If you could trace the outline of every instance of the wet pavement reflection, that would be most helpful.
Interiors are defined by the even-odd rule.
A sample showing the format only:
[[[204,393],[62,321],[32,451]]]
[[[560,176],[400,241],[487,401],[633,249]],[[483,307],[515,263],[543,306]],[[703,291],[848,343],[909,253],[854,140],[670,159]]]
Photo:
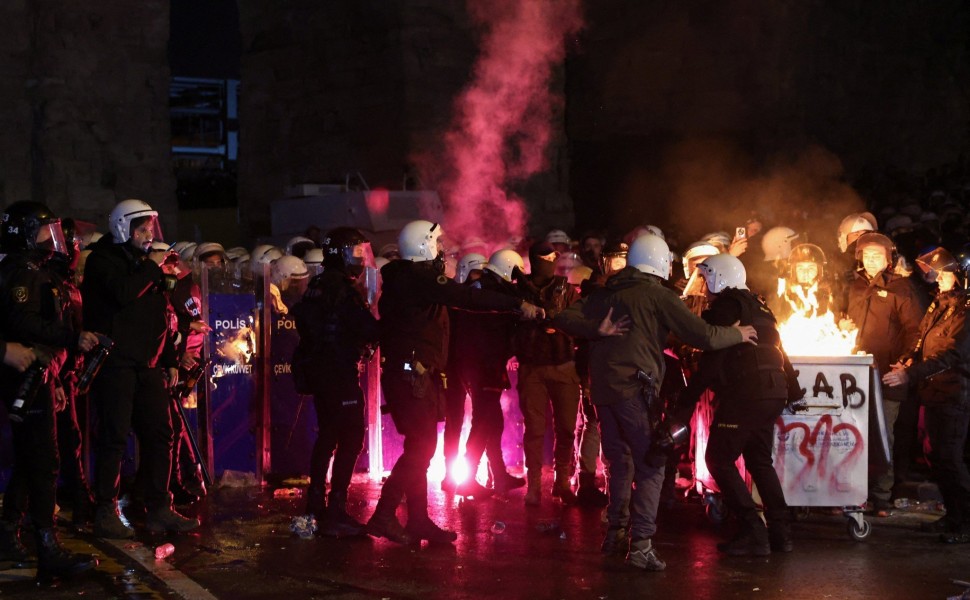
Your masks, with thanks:
[[[970,547],[941,544],[934,535],[918,532],[919,523],[939,517],[939,513],[911,508],[896,511],[888,518],[872,518],[872,535],[861,543],[848,536],[845,517],[830,510],[813,510],[794,523],[795,552],[760,558],[720,556],[714,545],[730,534],[730,525],[711,524],[698,498],[685,499],[662,511],[655,544],[668,569],[659,573],[638,572],[624,565],[622,557],[603,557],[598,550],[605,527],[599,510],[562,506],[545,495],[541,507],[524,507],[522,489],[503,497],[466,501],[433,488],[429,497],[434,521],[460,533],[454,546],[403,546],[369,538],[299,538],[290,531],[290,521],[303,510],[303,498],[274,498],[271,488],[225,488],[214,491],[196,511],[204,523],[200,532],[177,536],[140,536],[134,541],[109,543],[82,532],[65,534],[65,543],[74,550],[99,553],[102,561],[96,572],[49,587],[36,587],[30,568],[0,570],[0,596],[43,598],[449,598],[676,598],[946,598],[958,596],[967,589],[954,581],[970,581]],[[359,475],[351,489],[348,511],[363,521],[373,512],[380,486]],[[168,540],[176,549],[166,560],[155,561],[153,549]]]

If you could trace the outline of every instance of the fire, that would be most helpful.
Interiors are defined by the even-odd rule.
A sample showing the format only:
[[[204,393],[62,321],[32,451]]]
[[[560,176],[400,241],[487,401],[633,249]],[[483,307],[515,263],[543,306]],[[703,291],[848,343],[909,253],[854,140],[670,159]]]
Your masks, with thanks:
[[[805,290],[800,285],[787,288],[788,295],[782,295],[782,299],[788,301],[792,308],[792,314],[787,321],[778,326],[783,345],[788,353],[803,356],[848,356],[854,354],[858,329],[854,326],[842,328],[831,310],[819,312],[821,306],[817,296],[817,285]],[[779,289],[783,289],[779,283]]]

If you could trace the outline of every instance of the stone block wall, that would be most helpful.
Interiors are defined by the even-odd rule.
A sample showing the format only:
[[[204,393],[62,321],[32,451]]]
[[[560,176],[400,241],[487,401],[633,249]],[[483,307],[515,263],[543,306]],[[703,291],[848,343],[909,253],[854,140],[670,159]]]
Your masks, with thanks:
[[[166,53],[169,36],[168,1],[150,0],[134,3],[112,0],[93,3],[79,3],[60,0],[13,0],[0,7],[3,30],[0,40],[0,91],[3,109],[0,119],[0,205],[29,197],[46,203],[59,214],[91,221],[103,228],[107,214],[118,200],[136,196],[150,202],[162,215],[163,224],[174,233],[176,224],[175,183],[171,167],[168,105],[169,73]]]

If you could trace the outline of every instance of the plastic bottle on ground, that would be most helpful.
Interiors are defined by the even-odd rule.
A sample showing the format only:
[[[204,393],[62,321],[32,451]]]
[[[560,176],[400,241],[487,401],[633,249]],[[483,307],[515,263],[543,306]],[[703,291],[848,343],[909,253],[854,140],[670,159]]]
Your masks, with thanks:
[[[155,548],[154,554],[156,560],[162,560],[170,556],[174,553],[175,548],[173,544],[169,543],[165,543]]]

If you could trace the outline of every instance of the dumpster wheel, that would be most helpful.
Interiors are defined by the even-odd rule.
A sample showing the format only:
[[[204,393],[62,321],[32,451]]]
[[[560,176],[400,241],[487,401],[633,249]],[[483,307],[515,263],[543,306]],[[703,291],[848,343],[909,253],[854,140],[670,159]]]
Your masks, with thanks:
[[[869,537],[872,531],[872,528],[870,522],[862,517],[861,513],[853,513],[848,515],[847,529],[850,537],[856,541],[863,541]]]

